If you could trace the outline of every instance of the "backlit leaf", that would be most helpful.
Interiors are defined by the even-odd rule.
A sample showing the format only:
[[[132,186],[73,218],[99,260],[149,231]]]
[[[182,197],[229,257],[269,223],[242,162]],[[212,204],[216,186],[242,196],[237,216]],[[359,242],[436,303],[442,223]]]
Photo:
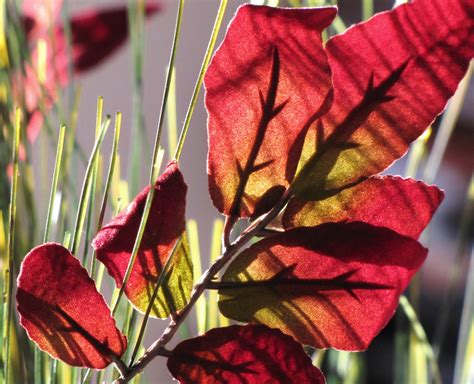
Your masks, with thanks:
[[[47,243],[34,248],[24,259],[18,279],[17,302],[21,325],[25,328],[30,338],[44,351],[70,365],[100,369],[105,367],[124,353],[127,345],[126,339],[117,328],[103,297],[96,289],[94,282],[76,258],[61,244]]]
[[[279,329],[304,344],[308,344],[318,348],[333,348],[353,351],[364,350],[391,318],[398,304],[398,298],[425,259],[427,251],[415,240],[398,234],[390,230],[358,222],[345,224],[326,224],[316,227],[292,229],[285,233],[272,236],[253,245],[236,257],[222,277],[222,283],[214,283],[220,294],[219,307],[223,314],[237,321],[259,323]]]
[[[325,199],[314,201],[306,201],[295,198],[291,200],[284,213],[283,224],[286,229],[302,226],[315,226],[327,222],[359,221],[388,228],[403,235],[417,239],[427,225],[445,195],[437,187],[428,185],[422,182],[393,176],[374,176],[352,187],[344,189],[339,193]]]
[[[209,141],[208,168],[210,193],[214,204],[223,214],[243,217],[256,216],[268,210],[280,197],[293,178],[301,151],[305,135],[311,123],[327,110],[331,102],[330,69],[322,47],[321,32],[333,21],[336,11],[333,7],[314,9],[287,9],[246,5],[239,8],[227,31],[226,37],[214,57],[204,79],[206,90],[205,102],[209,115],[208,125]]]
[[[294,183],[294,192],[305,199],[312,200],[327,196],[347,185],[380,172],[405,153],[410,143],[416,139],[443,110],[448,100],[454,93],[474,54],[474,5],[472,1],[462,0],[417,0],[374,17],[367,22],[359,24],[328,41],[326,49],[333,76],[334,100],[330,110],[309,133],[305,143],[303,159],[306,163]]]
[[[168,361],[168,367],[172,375],[182,383],[232,384],[237,383],[257,384],[266,383],[301,383],[324,384],[326,380],[318,368],[314,367],[300,344],[293,339],[277,330],[260,325],[253,325],[239,326],[235,325],[223,328],[216,328],[201,336],[181,342],[174,350]]]
[[[187,187],[175,161],[168,164],[164,172],[158,179],[155,186],[155,193],[147,223],[140,248],[129,278],[125,293],[131,302],[138,310],[145,312],[148,307],[155,285],[165,263],[172,250],[177,239],[183,234],[183,240],[171,265],[170,272],[161,288],[151,313],[152,316],[163,318],[180,309],[187,303],[193,283],[192,263],[190,258],[189,245],[185,235],[185,206]],[[101,229],[92,243],[98,258],[106,267],[110,275],[115,279],[117,287],[121,287],[130,258],[145,204],[149,187],[139,193],[135,199],[115,218]]]

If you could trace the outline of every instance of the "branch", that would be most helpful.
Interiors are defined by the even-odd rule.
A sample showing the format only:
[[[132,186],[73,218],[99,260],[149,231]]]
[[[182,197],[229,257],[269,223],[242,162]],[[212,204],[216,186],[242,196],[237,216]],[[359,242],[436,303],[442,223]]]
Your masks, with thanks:
[[[249,226],[232,244],[227,247],[219,258],[204,273],[192,291],[190,299],[186,306],[172,319],[163,333],[146,351],[142,357],[126,371],[125,375],[115,381],[115,384],[125,384],[142,371],[156,356],[161,355],[170,356],[164,352],[164,346],[173,338],[179,327],[190,313],[194,305],[217,273],[255,236],[271,222],[280,212],[290,199],[291,195],[291,190],[289,187],[283,195],[280,200],[267,214],[262,216]]]

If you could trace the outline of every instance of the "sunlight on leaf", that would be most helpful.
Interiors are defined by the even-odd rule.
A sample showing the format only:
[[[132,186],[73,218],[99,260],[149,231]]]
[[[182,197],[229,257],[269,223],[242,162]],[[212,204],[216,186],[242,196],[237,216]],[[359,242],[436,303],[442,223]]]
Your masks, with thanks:
[[[295,198],[291,201],[284,213],[283,220],[284,227],[288,229],[300,226],[313,226],[328,222],[360,221],[376,226],[386,227],[400,234],[417,239],[423,230],[428,224],[443,198],[444,193],[436,187],[427,185],[419,181],[393,176],[374,176],[352,187],[347,188],[335,195],[322,200],[306,202]]]
[[[219,307],[223,314],[237,321],[262,323],[269,326],[278,328],[302,343],[318,348],[333,348],[352,351],[365,350],[372,340],[392,317],[398,304],[398,299],[413,275],[421,266],[428,251],[414,240],[384,228],[373,227],[367,224],[357,222],[345,224],[326,224],[316,227],[294,229],[262,240],[241,253],[229,266],[222,278],[222,282],[210,287],[219,288],[220,299]]]
[[[283,9],[246,5],[239,8],[227,32],[225,39],[213,58],[205,77],[206,96],[205,101],[209,116],[208,130],[209,138],[208,170],[210,191],[213,202],[219,211],[227,215],[247,217],[262,214],[276,203],[294,175],[306,132],[312,122],[327,109],[330,96],[330,72],[322,44],[321,33],[331,22],[337,10],[332,7],[313,9]],[[243,45],[242,36],[250,36]]]
[[[293,190],[302,198],[313,200],[332,193],[340,188],[382,171],[407,151],[409,144],[417,138],[444,109],[448,100],[454,93],[474,54],[474,24],[472,3],[461,0],[449,1],[449,12],[444,12],[445,0],[419,0],[412,3],[399,6],[393,11],[379,14],[368,21],[352,27],[343,34],[331,38],[325,46],[333,76],[334,98],[331,109],[312,129],[306,138],[301,169],[293,185]]]
[[[168,368],[174,377],[181,383],[203,383],[212,384],[237,383],[306,383],[321,384],[325,383],[324,377],[318,368],[314,367],[300,344],[288,336],[283,334],[278,330],[259,325],[253,325],[239,326],[235,325],[227,327],[214,329],[201,336],[181,342],[173,351],[171,356],[168,360]]]
[[[95,284],[76,258],[62,245],[55,243],[47,243],[33,249],[24,259],[18,279],[17,301],[21,324],[26,330],[30,338],[44,351],[70,365],[102,369],[125,352],[127,341],[117,328],[104,299],[96,289]]]
[[[183,239],[170,269],[171,272],[160,289],[150,316],[163,318],[180,309],[187,303],[193,284],[193,270],[189,246],[185,233],[185,207],[187,187],[179,170],[176,162],[170,162],[163,173],[158,179],[155,186],[155,194],[140,248],[124,293],[134,306],[141,312],[145,312],[147,308],[157,280],[163,266],[177,239],[183,234]],[[117,287],[121,287],[134,244],[148,192],[148,187],[139,193],[135,199],[116,217],[101,229],[92,243],[98,259],[105,265],[109,273],[115,280]]]

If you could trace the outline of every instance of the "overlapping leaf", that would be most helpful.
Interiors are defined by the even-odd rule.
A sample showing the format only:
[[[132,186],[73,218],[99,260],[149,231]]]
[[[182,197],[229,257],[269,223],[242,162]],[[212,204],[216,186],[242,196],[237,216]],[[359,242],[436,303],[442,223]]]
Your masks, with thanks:
[[[462,0],[417,0],[409,4],[399,6],[395,10],[377,15],[367,22],[356,25],[340,35],[333,37],[325,46],[333,76],[334,98],[331,108],[310,133],[306,140],[303,158],[306,164],[295,181],[294,190],[299,196],[309,200],[323,198],[354,182],[380,172],[405,153],[410,143],[419,136],[445,107],[447,101],[454,93],[474,54],[474,5],[472,1]]]
[[[321,348],[331,347],[344,350],[364,350],[391,318],[397,306],[399,296],[424,261],[427,251],[415,240],[398,234],[388,229],[376,227],[363,223],[336,224],[295,229],[265,239],[253,245],[238,256],[230,265],[223,276],[221,283],[215,283],[213,288],[220,288],[219,308],[224,315],[238,321],[260,323],[279,329],[302,343]]]
[[[174,256],[164,283],[158,291],[158,295],[151,312],[152,316],[163,318],[180,309],[187,303],[193,284],[192,265],[189,252],[189,247],[185,234],[185,205],[187,188],[176,162],[170,162],[163,173],[158,179],[155,186],[155,193],[141,245],[125,290],[127,297],[138,310],[145,312],[150,302],[156,283],[163,268],[178,239],[182,236],[183,240]],[[129,262],[143,212],[148,191],[148,186],[115,218],[101,229],[92,243],[99,260],[104,263],[109,273],[115,280],[118,287],[122,286],[127,266]]]
[[[24,259],[18,279],[17,301],[21,324],[26,330],[30,338],[44,351],[70,365],[100,369],[105,367],[124,353],[127,345],[126,339],[117,328],[104,299],[96,289],[95,284],[76,258],[62,245],[54,243],[46,243],[33,249]]]
[[[329,106],[331,97],[330,72],[322,44],[321,31],[329,25],[335,15],[335,8],[301,9],[282,9],[247,5],[240,7],[228,30],[224,40],[214,57],[204,79],[206,90],[205,102],[209,115],[208,125],[209,141],[208,168],[210,193],[214,204],[220,212],[232,216],[246,217],[259,215],[276,203],[293,178],[301,151],[305,135],[309,127]]]
[[[286,229],[302,226],[311,227],[327,222],[359,221],[388,228],[403,235],[417,239],[427,225],[443,198],[444,193],[436,187],[427,185],[419,181],[391,176],[374,176],[365,181],[343,190],[339,193],[322,200],[312,201],[306,201],[295,198],[291,200],[284,213],[283,220],[283,225]]]
[[[177,346],[168,360],[168,367],[173,376],[181,383],[196,383],[219,384],[244,383],[250,384],[271,383],[301,383],[324,384],[325,380],[321,372],[313,365],[300,344],[288,336],[283,334],[278,330],[259,325],[234,326],[214,329],[201,336],[184,341]]]

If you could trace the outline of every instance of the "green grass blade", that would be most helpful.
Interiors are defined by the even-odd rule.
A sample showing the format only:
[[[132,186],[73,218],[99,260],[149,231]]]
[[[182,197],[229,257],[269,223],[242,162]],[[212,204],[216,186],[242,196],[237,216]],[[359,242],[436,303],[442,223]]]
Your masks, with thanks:
[[[103,222],[104,218],[110,191],[112,181],[114,174],[118,153],[118,147],[119,143],[122,117],[121,111],[116,113],[115,122],[114,135],[111,153],[110,158],[109,167],[106,180],[97,225],[97,232],[101,229]],[[92,256],[90,271],[91,276],[95,281],[96,273],[96,262],[95,251]]]
[[[47,242],[48,241],[51,228],[51,223],[53,208],[55,205],[55,200],[57,192],[59,177],[61,170],[62,155],[64,146],[65,131],[66,127],[63,123],[60,128],[59,132],[57,149],[56,151],[55,164],[53,174],[52,182],[49,199],[44,233],[43,242]]]
[[[10,196],[9,219],[7,241],[7,252],[4,273],[4,310],[3,347],[2,355],[0,360],[4,362],[4,379],[6,384],[10,383],[12,378],[11,363],[10,329],[12,321],[13,299],[12,295],[13,291],[14,267],[13,269],[15,224],[16,216],[16,204],[18,183],[19,153],[21,125],[21,109],[16,107],[15,114],[15,119],[13,141],[13,158],[12,163],[13,167]]]
[[[197,222],[194,220],[188,220],[187,225],[187,230],[192,260],[194,269],[193,274],[195,279],[199,279],[202,274],[202,269],[198,229]],[[205,299],[202,295],[198,300],[195,305],[197,324],[197,328],[198,334],[203,334],[206,329],[206,304]]]
[[[465,294],[457,347],[454,378],[453,384],[466,384],[474,382],[474,248],[472,248],[469,266],[468,277]]]
[[[451,264],[449,272],[448,282],[444,292],[439,317],[436,324],[433,341],[434,348],[436,357],[439,357],[448,328],[450,316],[452,310],[452,306],[456,296],[456,287],[463,274],[464,256],[469,251],[470,243],[470,230],[472,227],[474,208],[474,174],[470,181],[460,221],[459,229],[457,233],[457,249],[454,260]]]
[[[178,8],[173,40],[168,67],[168,72],[166,77],[165,86],[160,112],[154,146],[150,174],[149,183],[150,189],[148,193],[138,231],[132,251],[132,254],[127,267],[122,285],[115,302],[112,307],[112,314],[115,314],[127,283],[130,276],[133,265],[136,259],[148,218],[155,191],[154,186],[159,174],[159,170],[164,153],[160,146],[161,134],[169,91],[172,73],[174,65],[178,42],[181,29],[184,0],[180,0]]]
[[[374,11],[374,0],[362,0],[362,19],[364,20],[368,20],[373,15]]]
[[[140,171],[142,159],[148,149],[147,145],[148,141],[146,137],[145,123],[143,105],[143,70],[144,58],[145,36],[144,30],[145,12],[145,0],[128,0],[128,23],[132,54],[133,70],[132,95],[133,114],[132,133],[132,137],[137,138],[131,142],[131,148],[129,174],[129,183],[132,195],[136,194],[141,183],[140,178],[141,173]]]
[[[176,149],[177,143],[177,112],[176,89],[176,70],[177,69],[173,68],[170,83],[168,101],[166,108],[167,125],[168,139],[168,151],[171,155]]]
[[[80,243],[80,239],[86,215],[88,198],[90,192],[94,165],[98,157],[99,150],[110,122],[110,116],[107,116],[102,126],[99,136],[96,141],[93,148],[89,162],[87,166],[84,180],[79,201],[79,205],[78,209],[73,233],[71,243],[71,253],[76,254]]]
[[[47,211],[43,240],[43,244],[48,241],[51,228],[51,223],[53,208],[55,205],[55,201],[61,167],[62,153],[63,153],[65,132],[66,127],[64,124],[60,126],[54,168],[50,193]],[[35,384],[40,384],[44,382],[43,373],[43,353],[35,345],[34,354],[34,378]]]
[[[448,107],[443,115],[438,131],[423,174],[423,178],[427,183],[431,183],[434,181],[442,161],[447,146],[460,114],[467,92],[470,83],[470,79],[473,71],[473,65],[472,62],[464,78],[460,83],[457,91],[448,103]]]
[[[428,361],[430,365],[432,371],[433,381],[436,384],[442,384],[441,375],[439,369],[438,363],[431,345],[429,342],[425,332],[417,316],[415,311],[406,297],[402,295],[400,298],[399,304],[405,315],[409,321],[412,330],[414,335],[422,345],[424,350],[425,357]]]
[[[215,21],[208,46],[201,67],[195,86],[187,112],[185,118],[174,157],[178,161],[182,152],[184,143],[189,127],[190,123],[197,101],[200,90],[203,82],[204,76],[210,62],[215,45],[225,12],[228,0],[221,0]]]
[[[131,366],[135,360],[139,349],[141,345],[146,328],[149,317],[157,296],[159,289],[162,285],[168,272],[170,266],[174,255],[178,252],[176,252],[181,244],[182,239],[181,237],[176,240],[172,251],[168,257],[159,276],[154,289],[151,299],[141,323],[140,329],[136,343],[131,356],[129,366]]]
[[[224,225],[224,221],[220,219],[216,219],[213,225],[210,256],[210,265],[221,255],[222,251],[222,237]],[[208,293],[207,308],[208,306],[207,317],[207,329],[212,329],[217,327],[220,321],[220,315],[218,309],[218,305],[217,301],[218,295],[218,290],[210,290]]]

